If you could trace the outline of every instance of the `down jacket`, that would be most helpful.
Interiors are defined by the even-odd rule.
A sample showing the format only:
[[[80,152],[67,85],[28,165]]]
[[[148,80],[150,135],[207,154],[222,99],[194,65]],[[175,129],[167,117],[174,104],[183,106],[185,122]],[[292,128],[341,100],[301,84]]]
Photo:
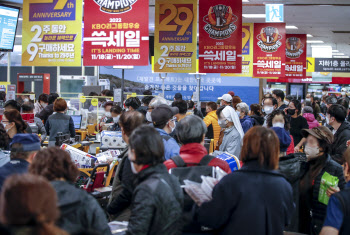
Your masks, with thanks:
[[[210,129],[213,133],[214,143],[214,146],[216,146],[216,144],[219,139],[221,129],[218,123],[218,118],[215,110],[208,113],[203,120],[206,125],[208,128],[208,132],[210,132]]]
[[[318,121],[315,118],[314,114],[310,113],[305,113],[304,112],[303,117],[306,119],[309,126],[309,129],[311,129],[315,127],[318,127],[320,125]]]

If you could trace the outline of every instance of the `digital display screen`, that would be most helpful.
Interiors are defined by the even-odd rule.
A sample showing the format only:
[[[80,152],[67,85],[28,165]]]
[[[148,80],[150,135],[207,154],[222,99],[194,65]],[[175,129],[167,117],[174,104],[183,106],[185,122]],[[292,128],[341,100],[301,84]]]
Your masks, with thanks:
[[[12,7],[0,4],[0,51],[8,52],[12,52],[14,44],[19,14],[19,8]]]
[[[73,115],[70,117],[72,117],[75,129],[79,129],[81,128],[82,116],[83,115]]]

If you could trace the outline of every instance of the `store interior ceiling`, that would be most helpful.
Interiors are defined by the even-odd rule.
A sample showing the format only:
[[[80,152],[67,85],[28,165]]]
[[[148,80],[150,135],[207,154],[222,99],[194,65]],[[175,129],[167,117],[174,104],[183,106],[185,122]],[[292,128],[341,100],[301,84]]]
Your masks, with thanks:
[[[284,8],[285,20],[287,27],[287,33],[300,34],[308,34],[308,56],[312,57],[311,46],[331,46],[334,54],[334,56],[350,56],[350,0],[277,0],[273,1],[257,0],[243,0],[243,15],[248,14],[248,16],[253,16],[250,14],[265,14],[265,4],[285,4]],[[17,53],[21,53],[21,49],[22,21],[20,20],[18,24],[16,40],[15,41],[15,50]],[[154,29],[154,8],[155,0],[150,0],[149,3],[150,27],[149,25],[150,35],[153,35]],[[264,16],[259,16],[263,18],[251,18],[243,17],[243,23],[261,23],[265,22]],[[1,0],[1,3],[22,7],[23,3],[23,0]],[[20,17],[22,20],[22,11]],[[315,41],[319,43],[311,43]]]

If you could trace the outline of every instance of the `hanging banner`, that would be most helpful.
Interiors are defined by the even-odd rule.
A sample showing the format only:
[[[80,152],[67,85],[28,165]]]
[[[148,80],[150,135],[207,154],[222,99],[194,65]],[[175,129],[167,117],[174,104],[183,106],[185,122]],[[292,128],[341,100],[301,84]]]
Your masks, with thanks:
[[[349,73],[350,71],[350,59],[346,58],[315,58],[315,71],[318,72],[338,72],[345,73],[343,72]]]
[[[116,65],[125,66],[141,66],[148,65],[149,59],[149,33],[148,29],[149,25],[149,2],[145,0],[85,0],[84,11],[84,42],[84,66],[112,66]]]
[[[253,76],[258,78],[269,77],[285,77],[285,44],[286,36],[285,23],[254,23],[254,53]]]
[[[82,36],[81,32],[82,22],[82,0],[68,0],[64,1],[58,0],[27,0],[23,2],[23,15],[22,38],[22,66],[81,66],[81,46]]]
[[[286,55],[285,68],[285,77],[301,78],[305,78],[306,76],[306,71],[307,61],[306,57],[307,55],[307,38],[306,34],[287,34],[286,37],[286,47],[285,51]]]
[[[196,73],[197,41],[197,0],[156,0],[155,5],[155,28],[154,51],[154,59],[155,63],[154,68],[154,72],[177,73]]]
[[[199,3],[199,73],[242,73],[242,60],[241,56],[242,52],[242,0],[219,0],[214,2],[210,0],[200,0]]]
[[[245,77],[252,77],[253,75],[253,23],[243,23],[242,30],[242,73],[226,73],[220,75],[222,76]]]

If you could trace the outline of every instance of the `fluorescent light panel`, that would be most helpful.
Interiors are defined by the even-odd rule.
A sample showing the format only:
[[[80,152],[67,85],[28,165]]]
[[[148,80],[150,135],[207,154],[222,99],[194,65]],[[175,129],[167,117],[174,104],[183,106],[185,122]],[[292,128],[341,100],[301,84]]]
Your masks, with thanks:
[[[333,51],[332,55],[334,56],[335,55],[344,55],[344,53],[335,53]]]
[[[241,15],[245,18],[266,18],[266,15],[264,14],[243,14]]]
[[[339,50],[332,50],[332,52],[339,52]]]
[[[249,2],[249,0],[242,0],[242,2]]]
[[[314,37],[310,34],[307,34],[307,37],[311,37],[309,38]]]
[[[349,58],[349,56],[333,56],[333,58]]]
[[[298,29],[298,27],[292,25],[288,25],[287,24],[286,29]]]
[[[22,21],[24,19],[22,18],[18,18],[19,21]]]
[[[16,35],[17,38],[22,38],[22,35]]]
[[[323,41],[319,40],[307,40],[307,43],[325,43]]]

